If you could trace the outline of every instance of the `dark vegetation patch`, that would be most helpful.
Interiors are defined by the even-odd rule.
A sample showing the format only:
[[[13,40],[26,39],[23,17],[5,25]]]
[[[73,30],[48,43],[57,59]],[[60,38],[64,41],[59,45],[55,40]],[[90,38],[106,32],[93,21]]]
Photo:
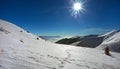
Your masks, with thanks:
[[[55,43],[64,44],[71,44],[75,42],[79,41],[79,38],[67,38],[60,40]]]

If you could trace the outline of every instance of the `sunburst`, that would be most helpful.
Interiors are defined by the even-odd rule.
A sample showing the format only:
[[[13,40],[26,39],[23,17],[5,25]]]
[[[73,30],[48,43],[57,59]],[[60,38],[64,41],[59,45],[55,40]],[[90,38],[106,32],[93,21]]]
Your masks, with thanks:
[[[72,8],[72,16],[73,16],[77,17],[79,13],[83,11],[83,3],[81,1],[77,0],[78,1],[73,1]]]

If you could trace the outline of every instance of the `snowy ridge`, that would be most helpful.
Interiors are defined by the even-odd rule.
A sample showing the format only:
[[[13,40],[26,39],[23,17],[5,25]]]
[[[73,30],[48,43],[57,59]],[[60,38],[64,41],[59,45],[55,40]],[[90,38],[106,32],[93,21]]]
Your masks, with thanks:
[[[101,36],[107,36],[112,35],[118,32],[120,32],[120,30],[115,30],[111,31]]]
[[[1,29],[0,33],[2,34],[3,32],[9,35],[11,35],[11,37],[18,39],[16,38],[20,38],[21,40],[24,39],[34,39],[38,37],[39,36],[34,35],[30,33],[29,33],[23,29],[11,23],[6,21],[0,20],[0,31]],[[1,30],[2,29],[4,30]],[[41,38],[41,40],[42,40],[42,39]]]
[[[100,35],[105,37],[104,40],[110,37],[119,32],[120,32],[120,30],[114,30],[112,31],[107,33],[103,35]]]
[[[120,52],[120,30],[117,30],[110,32],[106,34],[105,33],[105,38],[103,42],[101,43],[103,44],[101,44],[96,48],[100,49],[104,49],[107,45],[109,47],[111,51],[118,52]]]
[[[2,22],[0,19],[0,27],[2,27],[2,29],[0,29],[0,69],[120,69],[120,53],[116,53],[112,52],[111,53],[112,56],[109,56],[105,55],[103,50],[94,49],[78,47],[71,46],[59,44],[55,44],[50,42],[47,42],[41,39],[42,38],[37,39],[37,36],[34,35],[30,33],[28,33],[22,29],[16,26],[12,24],[2,20]],[[22,30],[22,33],[21,31]]]

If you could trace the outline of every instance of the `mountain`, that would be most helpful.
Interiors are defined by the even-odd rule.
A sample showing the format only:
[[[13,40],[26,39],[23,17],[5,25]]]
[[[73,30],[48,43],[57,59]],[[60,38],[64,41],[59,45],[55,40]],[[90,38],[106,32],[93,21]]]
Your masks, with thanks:
[[[112,31],[102,35],[92,35],[82,36],[69,38],[65,38],[58,41],[55,43],[61,44],[65,44],[77,46],[86,47],[95,48],[100,49],[104,49],[106,46],[109,47],[110,51],[119,52],[120,52],[120,30],[114,30]]]
[[[51,42],[55,42],[61,39],[63,37],[59,36],[38,36],[43,39]]]
[[[97,48],[100,49],[104,49],[106,46],[110,48],[110,50],[116,52],[120,52],[120,30],[116,30],[112,31],[103,35],[101,35],[105,37],[103,41]]]
[[[75,37],[62,39],[56,42],[57,43],[62,44],[66,44],[78,46],[87,47],[94,48],[101,44],[103,40],[104,37],[103,36],[99,37],[98,35],[89,35],[85,36]]]
[[[103,50],[101,50],[93,48],[86,48],[78,47],[67,45],[57,44],[49,42],[46,41],[33,34],[28,32],[21,28],[13,24],[6,21],[0,20],[0,69],[120,69],[120,53],[110,52],[111,56],[105,55]]]

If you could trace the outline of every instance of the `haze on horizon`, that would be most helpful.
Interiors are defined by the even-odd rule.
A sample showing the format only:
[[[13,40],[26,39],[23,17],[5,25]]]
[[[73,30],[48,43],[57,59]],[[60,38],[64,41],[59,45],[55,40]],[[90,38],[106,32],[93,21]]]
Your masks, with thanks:
[[[96,34],[102,34],[112,30],[120,29],[120,4],[120,0],[81,0],[86,3],[83,4],[85,11],[79,14],[77,18],[73,17],[71,14],[72,10],[71,12],[72,3],[71,2],[72,0],[34,0],[0,0],[0,19],[2,19],[13,23],[29,31],[38,35],[54,35],[73,36],[79,35]]]

